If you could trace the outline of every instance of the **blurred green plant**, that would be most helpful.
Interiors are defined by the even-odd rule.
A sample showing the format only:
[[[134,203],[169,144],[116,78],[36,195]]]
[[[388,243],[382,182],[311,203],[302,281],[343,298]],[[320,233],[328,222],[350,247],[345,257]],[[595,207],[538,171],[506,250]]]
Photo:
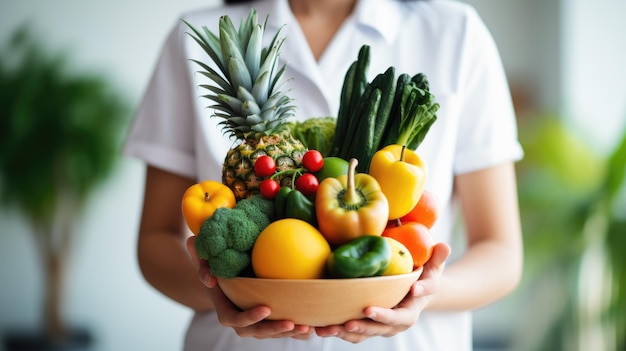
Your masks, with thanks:
[[[626,247],[626,205],[625,201],[626,143],[626,131],[609,157],[601,157],[593,153],[582,137],[577,136],[558,117],[541,116],[520,122],[520,138],[527,154],[518,167],[520,205],[525,235],[527,290],[531,292],[531,303],[517,343],[523,350],[623,350],[626,346],[626,256],[623,252]],[[540,335],[533,339],[532,335]]]
[[[116,93],[108,79],[101,74],[71,71],[72,67],[66,55],[48,53],[26,26],[16,31],[2,50],[0,58],[0,198],[6,206],[13,206],[21,212],[32,226],[45,279],[44,326],[48,334],[55,339],[63,338],[66,329],[61,310],[63,275],[74,232],[73,225],[90,195],[112,172],[116,164],[129,110],[127,102]]]

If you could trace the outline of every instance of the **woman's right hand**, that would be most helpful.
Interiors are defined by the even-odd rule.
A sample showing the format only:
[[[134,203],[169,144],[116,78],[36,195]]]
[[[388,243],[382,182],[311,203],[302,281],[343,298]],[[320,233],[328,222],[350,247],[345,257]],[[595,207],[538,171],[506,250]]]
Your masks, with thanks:
[[[219,322],[224,326],[233,328],[237,334],[242,337],[252,337],[260,339],[292,337],[300,339],[306,339],[313,333],[314,328],[302,325],[297,325],[291,321],[272,321],[264,319],[270,315],[271,311],[269,307],[265,306],[258,306],[248,310],[242,311],[236,306],[232,302],[223,292],[219,286],[217,279],[212,275],[208,262],[199,258],[195,249],[195,236],[190,236],[187,240],[187,249],[189,253],[198,267],[198,274],[199,278],[204,285],[210,289],[210,297],[218,317]]]

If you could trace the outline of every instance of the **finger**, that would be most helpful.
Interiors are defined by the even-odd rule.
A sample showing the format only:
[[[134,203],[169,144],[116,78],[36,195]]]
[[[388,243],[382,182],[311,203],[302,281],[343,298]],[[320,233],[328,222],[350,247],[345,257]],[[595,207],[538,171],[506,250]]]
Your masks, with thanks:
[[[315,332],[318,336],[323,337],[327,337],[336,336],[340,334],[343,328],[343,326],[339,325],[330,325],[332,326],[316,327],[315,328]]]
[[[283,320],[279,321],[271,321],[265,320],[249,328],[244,328],[238,332],[241,336],[246,333],[252,333],[252,336],[259,338],[290,338],[305,339],[309,338],[314,328],[302,325],[297,325],[290,321]]]
[[[338,326],[338,328],[334,330],[332,336],[337,337],[352,343],[359,343],[373,336],[391,336],[395,334],[392,326],[382,324],[365,319],[353,320],[347,322],[342,326]]]
[[[451,253],[451,249],[449,245],[442,242],[440,242],[434,245],[432,256],[426,264],[434,265],[438,267],[443,266],[445,262]]]
[[[198,274],[199,278],[206,287],[212,288],[217,285],[217,279],[211,274],[210,267],[207,261],[203,260],[198,257],[197,252],[195,248],[195,236],[190,236],[186,242],[187,249],[194,262],[198,267]]]
[[[196,239],[195,235],[192,235],[187,238],[186,242],[186,246],[187,250],[191,257],[194,262],[198,265],[200,264],[200,260],[197,254],[195,247],[195,239]]]
[[[219,322],[224,326],[234,328],[239,336],[252,336],[260,338],[281,337],[293,336],[305,332],[309,332],[308,326],[300,326],[296,327],[295,323],[288,321],[267,321],[266,319],[271,313],[271,309],[266,306],[259,306],[243,311],[237,308],[219,288],[216,288],[211,291]]]
[[[249,327],[264,320],[266,318],[272,313],[268,306],[259,306],[243,311],[239,310],[223,293],[220,289],[215,289],[215,294],[213,299],[219,322],[226,327],[239,328]],[[285,332],[294,328],[290,325],[280,330],[276,330],[275,332]],[[219,290],[219,294],[216,292]]]
[[[246,327],[252,325],[261,321],[268,317],[271,313],[271,309],[266,306],[259,306],[243,311],[236,306],[224,293],[218,285],[216,288],[210,290],[209,293],[218,317],[218,320],[222,325],[235,328],[240,327]]]
[[[385,321],[389,323],[387,324],[381,323],[377,321],[366,319],[351,320],[341,325],[322,328],[318,331],[316,327],[316,333],[320,336],[334,336],[354,343],[362,341],[371,336],[392,336],[408,328],[405,326],[398,326],[394,324],[401,321],[401,319],[395,319],[395,317],[391,317]],[[392,310],[380,308],[383,310],[392,311]]]
[[[309,329],[305,332],[301,332],[293,336],[292,337],[292,338],[300,340],[308,340],[311,336],[313,334],[314,328],[307,328]]]
[[[439,289],[439,278],[444,268],[445,263],[451,252],[449,245],[442,243],[437,243],[434,248],[431,258],[424,266],[423,272],[418,281],[414,283],[411,289],[411,294],[416,297],[432,295]]]
[[[252,336],[258,338],[264,338],[283,337],[292,336],[295,326],[291,321],[258,321],[254,323],[247,324],[255,320],[251,318],[247,321],[245,321],[246,326],[234,327],[239,336]],[[253,312],[251,310],[242,313]]]
[[[378,328],[377,333],[385,332],[387,336],[391,330],[395,333],[405,330],[415,323],[421,311],[427,303],[409,295],[395,308],[390,309],[373,306],[368,307],[363,311],[367,317],[378,325],[390,327],[386,330]],[[374,325],[370,324],[355,323],[354,325],[347,325],[347,327],[357,327],[364,330],[358,332],[364,332],[370,335],[374,330]],[[357,330],[350,330],[354,332]]]

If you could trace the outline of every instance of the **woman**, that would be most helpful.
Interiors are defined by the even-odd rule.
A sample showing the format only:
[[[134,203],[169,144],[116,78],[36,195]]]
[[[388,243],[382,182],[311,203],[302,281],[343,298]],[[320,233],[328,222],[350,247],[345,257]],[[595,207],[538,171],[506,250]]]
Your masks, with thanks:
[[[188,13],[183,18],[195,26],[207,26],[215,33],[220,15],[229,15],[235,22],[248,14],[250,6],[254,6],[262,20],[269,13],[267,37],[271,37],[283,25],[286,39],[280,59],[289,66],[285,76],[294,78],[290,84],[297,107],[297,118],[336,115],[343,76],[363,44],[370,45],[372,58],[369,71],[372,76],[394,65],[398,73],[425,73],[436,99],[441,105],[437,121],[418,150],[430,167],[426,188],[441,200],[441,215],[432,232],[439,241],[432,259],[401,305],[393,309],[371,307],[366,310],[367,319],[348,322],[344,325],[319,328],[295,325],[289,321],[264,321],[270,312],[265,306],[242,312],[234,308],[215,283],[205,263],[193,259],[194,248],[180,216],[180,200],[187,187],[203,179],[220,179],[222,162],[230,143],[221,133],[200,95],[195,67],[188,59],[209,60],[186,32],[188,28],[179,22],[168,37],[126,145],[126,153],[143,159],[147,164],[145,198],[139,236],[138,258],[143,273],[148,282],[165,295],[197,311],[185,340],[185,350],[443,350],[471,350],[470,311],[495,301],[512,291],[519,283],[522,267],[522,248],[513,162],[522,157],[522,151],[516,139],[515,120],[506,80],[495,44],[480,18],[470,6],[451,1],[337,0],[260,0],[249,4],[231,5]],[[453,243],[452,234],[459,212],[463,219],[465,240]],[[456,253],[444,269],[444,263],[450,252],[451,245]]]

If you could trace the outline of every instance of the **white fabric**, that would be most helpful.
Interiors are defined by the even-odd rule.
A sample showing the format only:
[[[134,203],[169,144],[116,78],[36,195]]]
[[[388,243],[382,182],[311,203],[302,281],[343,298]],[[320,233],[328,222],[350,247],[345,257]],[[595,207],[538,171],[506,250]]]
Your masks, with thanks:
[[[477,170],[522,157],[522,151],[517,140],[515,120],[508,87],[500,58],[492,38],[481,19],[470,6],[454,1],[422,1],[360,0],[353,16],[346,22],[318,62],[314,58],[285,0],[262,0],[253,3],[262,21],[269,14],[267,40],[284,24],[283,35],[287,38],[280,59],[289,66],[285,76],[293,78],[289,85],[297,107],[297,118],[336,115],[342,82],[348,67],[356,58],[361,45],[368,44],[371,48],[370,79],[394,65],[397,73],[426,73],[431,89],[441,106],[437,120],[418,151],[430,167],[426,188],[437,195],[444,207],[433,233],[438,240],[450,242],[454,223],[452,184],[454,175]],[[166,42],[125,147],[125,153],[142,159],[149,164],[185,176],[197,179],[221,179],[221,164],[231,143],[217,126],[218,119],[210,118],[211,111],[206,108],[212,102],[202,97],[207,91],[197,87],[203,82],[198,66],[188,60],[194,58],[209,63],[209,59],[186,33],[189,28],[178,22]],[[355,345],[337,339],[312,337],[310,341],[241,339],[231,330],[220,326],[213,313],[197,315],[192,322],[186,340],[185,350],[397,350],[462,351],[471,349],[471,316],[469,312],[449,313],[423,313],[414,328],[392,338],[377,338]],[[216,9],[206,9],[186,14],[184,18],[196,26],[206,26],[215,32],[219,16],[227,14],[236,22],[248,14],[250,4]]]

